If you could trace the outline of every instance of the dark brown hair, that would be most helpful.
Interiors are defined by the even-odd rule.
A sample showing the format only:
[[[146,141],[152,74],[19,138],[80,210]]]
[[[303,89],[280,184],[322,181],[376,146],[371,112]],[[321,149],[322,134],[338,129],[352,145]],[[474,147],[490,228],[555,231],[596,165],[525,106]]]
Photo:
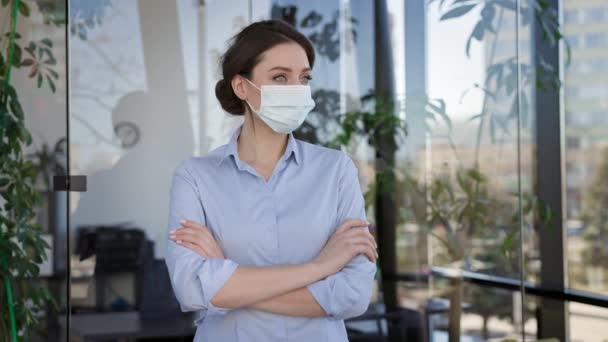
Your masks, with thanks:
[[[232,38],[232,42],[230,46],[221,58],[222,74],[223,78],[217,82],[215,89],[216,96],[224,110],[234,115],[243,115],[245,111],[244,101],[237,97],[232,88],[231,83],[232,78],[238,74],[250,79],[253,68],[260,62],[262,53],[281,43],[293,42],[299,44],[306,53],[310,67],[313,67],[315,56],[312,44],[305,36],[289,24],[280,20],[266,20],[253,23],[246,27]]]

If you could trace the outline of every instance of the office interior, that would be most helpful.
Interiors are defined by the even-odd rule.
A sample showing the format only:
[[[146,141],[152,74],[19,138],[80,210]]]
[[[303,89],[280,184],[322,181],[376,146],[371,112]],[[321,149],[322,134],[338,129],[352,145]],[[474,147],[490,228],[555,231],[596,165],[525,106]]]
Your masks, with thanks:
[[[40,236],[47,244],[36,272],[26,281],[47,291],[54,304],[43,300],[34,310],[22,302],[14,302],[15,309],[28,311],[33,320],[19,334],[31,341],[191,341],[195,332],[195,312],[182,312],[172,290],[164,260],[168,240],[167,229],[171,175],[178,163],[191,156],[200,156],[225,143],[243,119],[225,113],[213,95],[220,73],[218,61],[231,37],[253,21],[281,18],[309,37],[317,54],[311,85],[316,106],[294,136],[302,140],[327,146],[348,128],[343,119],[348,116],[359,122],[351,139],[340,147],[354,159],[379,247],[378,271],[368,311],[345,321],[350,341],[608,341],[608,153],[608,2],[604,0],[128,0],[22,0],[14,21],[12,0],[0,4],[0,59],[6,60],[13,22],[19,51],[10,83],[18,95],[32,142],[23,152],[36,168],[35,189],[42,199],[32,207]],[[395,119],[383,139],[375,140],[361,122],[388,114]],[[11,338],[4,270],[0,298],[0,342]],[[1,232],[9,228],[0,221]]]

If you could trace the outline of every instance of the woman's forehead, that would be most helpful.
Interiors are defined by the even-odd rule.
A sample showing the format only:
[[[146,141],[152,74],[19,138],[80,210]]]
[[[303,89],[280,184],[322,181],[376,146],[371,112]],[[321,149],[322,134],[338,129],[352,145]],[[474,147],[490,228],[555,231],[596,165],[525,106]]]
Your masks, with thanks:
[[[262,70],[268,71],[272,71],[276,69],[282,69],[282,71],[296,72],[309,71],[310,67],[307,55],[304,49],[298,43],[283,43],[275,46],[269,49],[262,54],[260,62],[258,65]]]

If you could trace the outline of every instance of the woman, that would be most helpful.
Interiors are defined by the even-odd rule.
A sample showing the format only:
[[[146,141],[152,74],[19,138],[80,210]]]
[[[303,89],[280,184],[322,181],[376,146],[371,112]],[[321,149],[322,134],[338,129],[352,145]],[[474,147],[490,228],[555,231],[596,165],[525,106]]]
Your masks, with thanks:
[[[314,145],[295,139],[292,133],[303,121],[314,105],[308,83],[314,62],[314,50],[307,38],[284,22],[269,20],[252,24],[237,34],[222,59],[223,79],[216,84],[216,96],[225,110],[233,115],[245,115],[244,123],[233,132],[230,142],[209,152],[207,156],[188,158],[175,169],[172,182],[169,219],[170,239],[166,260],[174,291],[183,311],[200,310],[195,341],[347,341],[344,319],[362,314],[368,307],[376,265],[376,243],[368,228],[356,166],[344,152]]]

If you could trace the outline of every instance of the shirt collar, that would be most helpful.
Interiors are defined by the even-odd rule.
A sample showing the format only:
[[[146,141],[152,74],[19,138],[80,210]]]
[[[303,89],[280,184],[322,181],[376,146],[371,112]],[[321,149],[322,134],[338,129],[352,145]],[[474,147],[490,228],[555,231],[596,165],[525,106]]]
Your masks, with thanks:
[[[242,170],[244,166],[238,156],[238,138],[240,134],[243,124],[241,124],[234,130],[229,141],[225,147],[222,155],[218,158],[217,165],[221,164],[225,159],[231,155],[233,155],[238,167]],[[286,159],[293,155],[294,159],[299,166],[302,161],[297,140],[293,135],[293,133],[288,133],[288,142],[285,151],[283,155],[285,159]]]

